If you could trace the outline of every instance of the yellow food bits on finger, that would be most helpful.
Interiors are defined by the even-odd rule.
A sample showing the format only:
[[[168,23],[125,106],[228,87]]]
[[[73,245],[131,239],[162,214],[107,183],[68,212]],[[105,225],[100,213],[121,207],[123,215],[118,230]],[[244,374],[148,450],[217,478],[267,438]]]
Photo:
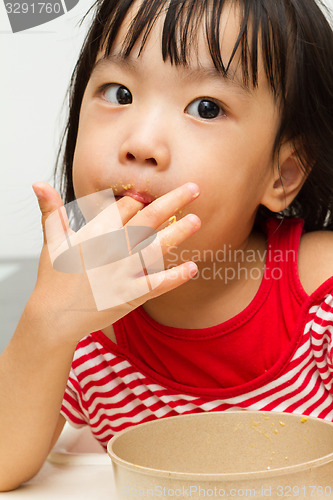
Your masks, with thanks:
[[[170,225],[174,224],[177,220],[176,216],[175,215],[171,217],[167,220],[169,221],[169,225]]]

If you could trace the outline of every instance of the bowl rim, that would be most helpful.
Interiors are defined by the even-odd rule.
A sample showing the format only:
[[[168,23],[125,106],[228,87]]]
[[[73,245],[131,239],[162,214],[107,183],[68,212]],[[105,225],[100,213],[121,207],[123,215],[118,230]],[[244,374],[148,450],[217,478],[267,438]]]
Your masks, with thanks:
[[[246,414],[257,415],[273,415],[290,418],[305,418],[311,421],[320,422],[321,425],[333,428],[333,422],[307,415],[284,412],[245,410],[237,411],[222,411],[190,413],[156,419],[129,427],[115,434],[109,441],[107,445],[107,452],[112,461],[112,465],[118,464],[127,469],[144,475],[155,476],[161,478],[179,479],[209,481],[237,481],[253,479],[268,478],[290,474],[312,469],[328,464],[332,461],[332,473],[333,471],[333,452],[313,460],[283,467],[246,472],[207,473],[170,471],[161,469],[156,469],[131,463],[117,456],[113,450],[113,445],[123,435],[135,428],[150,425],[162,420],[169,420],[178,419],[184,417],[201,418],[205,415],[219,415],[227,413],[234,415]]]

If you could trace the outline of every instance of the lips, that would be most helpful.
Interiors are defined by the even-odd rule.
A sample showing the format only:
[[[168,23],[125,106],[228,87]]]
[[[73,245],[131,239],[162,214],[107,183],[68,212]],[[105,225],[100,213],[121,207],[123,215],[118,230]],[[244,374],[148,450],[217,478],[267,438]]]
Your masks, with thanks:
[[[150,195],[149,193],[143,192],[139,192],[135,190],[131,189],[130,189],[123,192],[121,192],[117,193],[116,199],[125,196],[129,196],[138,201],[146,205],[149,204],[156,199],[156,196]]]

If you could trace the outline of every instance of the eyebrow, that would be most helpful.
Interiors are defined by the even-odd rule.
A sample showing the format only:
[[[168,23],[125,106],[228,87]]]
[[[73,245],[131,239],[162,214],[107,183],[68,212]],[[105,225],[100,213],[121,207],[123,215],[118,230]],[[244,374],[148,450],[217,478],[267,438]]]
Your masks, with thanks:
[[[228,82],[228,85],[233,87],[240,93],[249,96],[254,92],[242,82],[236,73],[234,76],[224,75],[214,67],[206,67],[200,66],[194,68],[190,67],[186,67],[186,71],[181,78],[185,81],[192,80],[198,80],[211,79]],[[91,75],[98,73],[97,74],[112,63],[131,71],[136,71],[139,63],[137,59],[132,59],[128,57],[124,57],[119,54],[111,54],[106,57],[104,57],[96,61],[92,69]]]

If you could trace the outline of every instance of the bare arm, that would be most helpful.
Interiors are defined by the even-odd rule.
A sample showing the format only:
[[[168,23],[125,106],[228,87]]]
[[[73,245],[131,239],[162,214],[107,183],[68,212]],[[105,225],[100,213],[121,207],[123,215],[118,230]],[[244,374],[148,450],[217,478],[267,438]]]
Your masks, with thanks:
[[[50,327],[34,321],[34,314],[29,305],[25,310],[13,337],[7,348],[2,354],[0,360],[0,399],[1,403],[0,430],[0,490],[5,491],[15,488],[35,475],[42,465],[54,441],[54,433],[60,434],[61,428],[58,424],[61,405],[75,347],[74,342],[72,345],[61,343],[53,332],[48,331]]]
[[[75,348],[80,339],[91,332],[105,328],[146,301],[181,285],[193,277],[193,269],[186,262],[170,270],[164,271],[149,277],[157,280],[157,286],[147,294],[134,300],[109,309],[97,311],[86,273],[59,273],[52,268],[45,237],[40,259],[36,286],[28,302],[9,345],[0,357],[0,492],[15,488],[35,475],[39,470],[61,431],[65,419],[59,414]],[[145,208],[138,201],[125,197],[117,202],[124,226],[130,221],[131,225],[159,228],[175,212],[197,197],[189,186],[182,186],[161,197]],[[200,220],[196,217],[191,221],[186,217],[159,231],[159,244],[164,254],[169,248],[182,242],[200,227]],[[61,198],[55,190],[46,184],[42,184],[39,200],[43,229],[45,236],[45,222],[51,212],[62,206]],[[87,232],[97,222],[93,219],[83,229]],[[138,281],[133,279],[128,286]]]

